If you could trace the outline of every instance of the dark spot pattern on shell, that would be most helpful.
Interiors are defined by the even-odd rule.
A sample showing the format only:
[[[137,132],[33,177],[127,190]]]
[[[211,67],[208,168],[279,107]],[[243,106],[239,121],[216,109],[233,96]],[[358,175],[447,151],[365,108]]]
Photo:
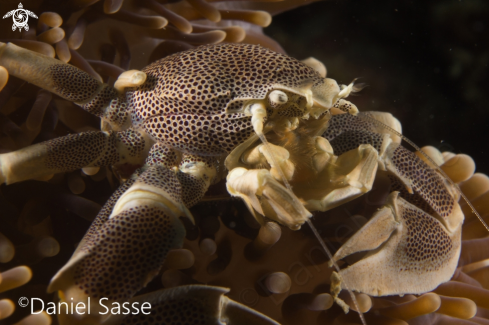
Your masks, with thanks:
[[[268,92],[278,85],[289,87],[296,89],[311,81],[316,85],[324,82],[323,78],[314,70],[295,59],[269,50],[259,46],[246,44],[220,44],[199,47],[188,51],[177,53],[155,62],[143,70],[147,75],[147,81],[139,87],[127,93],[128,104],[134,125],[143,124],[144,129],[156,139],[165,143],[178,150],[193,154],[208,155],[219,155],[228,153],[254,133],[249,118],[240,113],[232,114],[225,114],[226,107],[238,110],[247,99],[265,98]]]

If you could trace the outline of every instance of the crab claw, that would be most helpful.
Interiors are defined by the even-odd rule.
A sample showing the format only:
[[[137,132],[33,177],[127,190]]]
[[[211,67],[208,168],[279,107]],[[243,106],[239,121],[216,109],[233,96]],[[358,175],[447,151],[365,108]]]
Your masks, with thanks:
[[[301,226],[311,215],[292,191],[286,188],[273,177],[268,170],[263,169],[257,170],[248,170],[241,167],[231,170],[227,177],[227,187],[228,191],[231,195],[241,197],[259,223],[264,223],[262,216],[265,216],[278,222],[294,230],[300,229]],[[261,216],[257,216],[255,212],[258,212]]]
[[[91,314],[74,316],[89,324],[102,321],[107,315],[98,315],[105,310],[98,302],[100,298],[107,298],[107,303],[126,301],[149,282],[158,273],[169,250],[181,247],[185,236],[185,229],[179,217],[190,214],[180,198],[181,189],[177,177],[173,171],[161,166],[150,166],[136,180],[132,179],[122,185],[104,207],[75,252],[69,261],[53,278],[48,288],[48,292],[59,291],[62,302],[82,302],[91,309]]]
[[[143,302],[151,306],[150,315],[140,313],[136,315],[132,314],[124,315],[112,315],[103,323],[107,325],[132,324],[153,324],[172,323],[185,325],[202,324],[225,325],[245,325],[249,324],[262,325],[279,325],[274,320],[223,295],[230,289],[219,287],[200,285],[189,285],[156,291],[151,293],[135,297],[128,302],[131,306],[136,303],[137,306],[142,306]]]
[[[371,220],[345,243],[334,255],[333,260],[337,261],[351,254],[366,251],[370,251],[364,258],[339,272],[340,278],[347,279],[348,287],[354,290],[375,296],[412,293],[418,294],[432,290],[441,283],[447,281],[451,278],[458,263],[461,245],[460,239],[462,222],[459,222],[456,228],[452,230],[446,228],[443,222],[401,198],[398,192],[392,192],[389,196],[386,205],[375,213]],[[345,289],[340,281],[333,290]]]

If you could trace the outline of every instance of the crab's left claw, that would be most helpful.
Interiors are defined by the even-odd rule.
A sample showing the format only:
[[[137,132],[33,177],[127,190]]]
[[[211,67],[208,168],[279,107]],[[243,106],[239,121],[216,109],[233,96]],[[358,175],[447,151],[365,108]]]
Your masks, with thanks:
[[[109,325],[132,324],[146,324],[151,325],[171,323],[185,325],[203,324],[208,325],[279,325],[274,320],[225,296],[229,289],[218,287],[199,285],[189,285],[156,291],[151,293],[135,297],[129,301],[131,306],[135,304],[139,307],[146,303],[146,308],[145,312],[150,314],[111,315],[104,324]]]
[[[370,251],[364,258],[352,265],[340,271],[340,278],[346,278],[349,287],[357,291],[376,296],[411,293],[417,294],[432,290],[441,283],[450,280],[457,265],[460,252],[461,221],[453,231],[448,229],[438,219],[398,196],[400,192],[391,192],[385,206],[376,212],[372,219],[343,245],[334,255],[333,260],[337,261],[351,254],[366,251]],[[341,287],[341,282],[336,284]]]

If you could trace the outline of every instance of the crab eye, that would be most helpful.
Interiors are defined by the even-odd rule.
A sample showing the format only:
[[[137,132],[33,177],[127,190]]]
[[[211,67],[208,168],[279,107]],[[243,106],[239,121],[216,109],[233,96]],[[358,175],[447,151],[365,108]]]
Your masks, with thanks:
[[[284,104],[288,102],[288,96],[283,91],[277,90],[273,90],[269,95],[268,100],[269,98],[270,105],[275,108],[276,107],[280,105]]]

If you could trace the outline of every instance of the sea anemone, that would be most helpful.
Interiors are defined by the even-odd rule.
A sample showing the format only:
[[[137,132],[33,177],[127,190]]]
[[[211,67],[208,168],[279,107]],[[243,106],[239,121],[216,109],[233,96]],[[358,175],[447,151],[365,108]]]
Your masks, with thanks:
[[[187,239],[182,249],[170,253],[159,276],[144,289],[144,293],[185,284],[203,283],[231,288],[230,297],[286,324],[340,324],[361,323],[355,311],[345,315],[329,295],[331,270],[326,266],[327,258],[306,226],[296,233],[270,222],[260,228],[241,202],[229,198],[220,184],[213,188],[204,202],[192,209],[197,225],[187,224]],[[271,16],[304,3],[299,1],[271,2],[208,2],[196,0],[168,2],[149,0],[133,3],[121,1],[51,1],[24,2],[24,7],[39,15],[38,21],[33,20],[29,32],[11,33],[10,20],[1,20],[2,39],[73,64],[101,80],[112,84],[122,72],[134,68],[140,68],[160,57],[201,44],[224,42],[242,42],[259,43],[280,52],[286,52],[275,40],[263,34],[261,29],[270,23]],[[25,324],[46,324],[58,321],[45,314],[29,315],[29,310],[18,307],[19,297],[41,297],[45,302],[56,301],[57,297],[46,293],[47,284],[53,275],[67,260],[102,205],[117,186],[121,178],[118,171],[107,168],[89,168],[37,181],[29,181],[1,188],[0,241],[0,318],[11,324],[21,321]],[[462,203],[465,217],[460,263],[451,281],[424,295],[376,297],[355,293],[359,306],[369,324],[485,324],[489,318],[488,251],[474,248],[487,247],[487,234],[468,206]],[[98,129],[100,122],[74,105],[13,77],[7,82],[6,71],[0,68],[0,152],[8,152],[36,143],[71,133]],[[334,250],[358,229],[383,202],[388,191],[388,182],[379,176],[377,189],[346,205],[327,212],[315,214],[314,223],[324,234],[327,244]],[[488,223],[489,177],[474,171],[474,163],[468,156],[443,153],[433,147],[424,149],[460,187]],[[329,67],[331,75],[341,75],[340,68],[346,65],[336,56]],[[310,45],[302,47],[307,55],[315,55],[319,51]],[[367,96],[362,96],[360,109],[370,107]],[[13,9],[3,3],[0,7],[2,14]],[[346,292],[340,296],[355,310]],[[355,263],[353,257],[342,264]],[[300,19],[294,26],[306,21]],[[406,131],[412,127],[406,122]]]

